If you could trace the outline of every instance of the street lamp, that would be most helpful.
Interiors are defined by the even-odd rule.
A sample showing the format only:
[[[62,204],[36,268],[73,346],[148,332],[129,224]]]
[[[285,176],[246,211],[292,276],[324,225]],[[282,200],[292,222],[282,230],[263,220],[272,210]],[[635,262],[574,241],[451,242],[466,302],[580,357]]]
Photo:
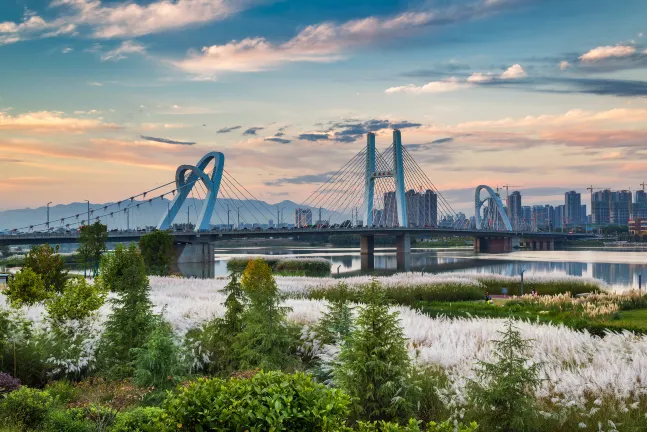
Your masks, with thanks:
[[[237,229],[240,229],[240,211],[239,213],[241,206],[238,206],[237,209]]]
[[[190,230],[189,229],[190,221],[190,216],[189,209],[194,206],[193,205],[189,205],[188,207],[187,205],[187,222],[186,231]]]
[[[88,200],[83,200],[87,202],[87,224],[89,227],[90,223],[90,201]]]
[[[49,207],[52,202],[48,202],[47,205],[47,220],[46,227],[47,225],[47,230],[49,233],[50,225],[50,211]]]
[[[524,294],[524,274],[525,270],[523,268],[520,273],[521,278],[520,287],[520,295],[523,296]]]

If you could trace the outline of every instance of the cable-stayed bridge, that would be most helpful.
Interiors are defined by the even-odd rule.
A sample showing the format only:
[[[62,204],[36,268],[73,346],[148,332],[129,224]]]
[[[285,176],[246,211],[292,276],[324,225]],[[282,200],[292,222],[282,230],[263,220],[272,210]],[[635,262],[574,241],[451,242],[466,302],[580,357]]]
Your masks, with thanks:
[[[155,229],[172,230],[178,249],[178,259],[186,261],[213,260],[213,244],[224,238],[249,237],[286,237],[328,234],[360,235],[362,268],[373,268],[374,236],[385,235],[395,237],[399,268],[408,269],[411,236],[444,236],[455,235],[475,238],[475,251],[493,253],[510,252],[521,242],[526,242],[532,249],[552,250],[556,240],[584,235],[528,232],[511,223],[507,210],[498,195],[490,188],[484,185],[477,187],[475,197],[475,216],[473,221],[461,213],[457,213],[403,145],[400,130],[394,130],[392,144],[381,153],[376,149],[375,134],[369,133],[364,147],[295,209],[293,224],[288,224],[281,206],[273,207],[256,198],[248,189],[225,169],[225,155],[220,152],[207,153],[196,165],[179,165],[174,180],[109,204],[94,206],[87,200],[87,211],[49,220],[49,208],[45,222],[11,229],[8,235],[0,235],[0,245],[78,242],[78,227],[98,221],[109,226],[109,241],[133,241],[144,235],[148,229],[129,229],[143,209],[158,208],[159,214]],[[481,191],[487,192],[487,198],[481,199]]]

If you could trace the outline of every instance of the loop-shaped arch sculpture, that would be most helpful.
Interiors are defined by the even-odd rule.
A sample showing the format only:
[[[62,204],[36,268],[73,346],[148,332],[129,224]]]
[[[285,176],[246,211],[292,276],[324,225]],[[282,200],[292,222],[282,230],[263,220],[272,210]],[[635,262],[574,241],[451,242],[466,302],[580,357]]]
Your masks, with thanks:
[[[207,190],[207,195],[203,204],[196,226],[195,231],[202,231],[209,230],[211,218],[215,205],[223,173],[225,158],[223,153],[219,152],[210,152],[201,159],[195,166],[187,165],[183,165],[179,166],[176,172],[176,187],[177,193],[168,211],[163,217],[158,225],[158,229],[163,230],[170,228],[175,218],[178,214],[187,197],[198,181],[202,181]],[[214,161],[213,169],[210,175],[204,172],[211,161]],[[187,178],[187,172],[190,172]]]
[[[481,208],[486,201],[490,200],[490,202],[494,204],[505,227],[506,231],[513,231],[512,226],[506,212],[506,210],[498,194],[490,187],[486,185],[480,185],[476,188],[475,195],[475,209],[476,229],[479,230],[483,229],[482,227],[481,212]],[[489,197],[484,200],[480,199],[481,190],[486,190],[489,196]]]

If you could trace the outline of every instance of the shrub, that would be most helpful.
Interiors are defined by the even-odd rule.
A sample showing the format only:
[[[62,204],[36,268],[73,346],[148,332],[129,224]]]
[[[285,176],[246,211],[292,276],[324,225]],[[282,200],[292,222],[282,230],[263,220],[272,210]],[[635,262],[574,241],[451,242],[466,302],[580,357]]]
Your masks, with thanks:
[[[142,236],[139,241],[138,245],[142,255],[148,274],[154,275],[165,276],[170,274],[175,254],[173,236],[167,231],[157,230]]]
[[[80,230],[78,254],[85,266],[91,264],[91,268],[94,273],[102,255],[107,250],[106,243],[108,238],[107,225],[101,224],[98,220],[93,224],[88,224],[81,227]]]
[[[47,302],[46,307],[49,316],[56,321],[77,320],[81,320],[90,316],[102,306],[105,300],[106,294],[99,288],[100,284],[89,284],[83,277],[76,277],[68,280],[62,294],[54,296]]]
[[[344,299],[345,296],[342,294],[339,299],[329,302],[328,308],[314,328],[318,340],[323,344],[334,344],[343,341],[351,333],[353,322],[352,313],[352,309],[349,302]],[[348,290],[347,286],[343,282],[338,284],[337,290],[342,293]]]
[[[6,373],[0,372],[0,395],[10,393],[20,388],[20,380]]]
[[[313,381],[310,376],[302,373],[290,374],[275,371],[265,373],[261,372],[250,378],[233,378],[228,381],[217,379],[200,379],[180,388],[168,398],[164,405],[169,417],[170,425],[182,425],[182,430],[223,431],[259,431],[264,430],[307,431],[337,431],[341,429],[348,413],[349,397],[339,390],[328,388]]]
[[[92,423],[84,419],[84,417],[77,414],[73,411],[67,410],[52,410],[48,415],[44,425],[44,432],[95,432],[96,428]]]
[[[354,399],[355,415],[364,420],[388,420],[408,418],[412,410],[409,391],[410,385],[411,364],[406,347],[406,341],[396,312],[390,312],[385,300],[384,292],[375,280],[371,285],[367,287],[363,301],[365,305],[360,307],[354,330],[347,339],[346,344],[342,346],[339,358],[340,363],[334,374],[336,383]]]
[[[44,302],[48,298],[49,294],[43,281],[40,275],[36,273],[30,268],[26,267],[21,271],[17,273],[13,279],[9,281],[8,286],[3,292],[13,307],[20,307],[24,305],[28,306]]]
[[[61,380],[53,381],[47,384],[46,389],[53,398],[59,403],[68,404],[76,400],[79,394],[78,389],[68,380],[63,379]]]
[[[228,271],[233,272],[243,272],[251,261],[259,260],[262,261],[269,266],[272,267],[278,263],[280,259],[276,258],[276,259],[265,257],[236,257],[230,258],[227,262],[227,267]]]
[[[495,363],[479,361],[479,367],[476,371],[478,381],[470,381],[467,388],[468,397],[474,411],[474,417],[483,423],[485,430],[528,430],[528,423],[536,415],[534,390],[540,385],[539,374],[540,364],[527,365],[528,359],[525,352],[530,348],[529,341],[522,339],[519,331],[514,325],[514,321],[510,317],[506,322],[504,331],[500,331],[501,339],[494,341],[494,351]]]
[[[51,292],[62,292],[65,286],[68,272],[64,269],[65,263],[64,258],[58,252],[60,247],[53,248],[47,244],[33,246],[29,253],[25,258],[24,267],[29,268],[41,277],[46,291]]]
[[[19,389],[8,394],[4,400],[0,403],[0,415],[7,425],[15,426],[19,430],[35,429],[41,426],[45,420],[53,402],[51,395],[47,392],[23,386]]]
[[[473,432],[478,429],[478,425],[474,422],[467,425],[457,421],[451,422],[447,420],[441,423],[431,422],[424,427],[421,421],[410,419],[406,425],[400,425],[396,423],[382,421],[376,422],[358,422],[357,432],[422,432],[423,430],[427,432]]]
[[[185,373],[187,369],[184,364],[178,344],[176,343],[175,336],[169,323],[159,317],[157,320],[149,337],[141,348],[135,348],[132,350],[135,356],[135,367],[134,380],[135,384],[142,387],[153,386],[160,388],[164,388],[176,383],[179,377]]]
[[[296,359],[291,354],[296,344],[296,332],[293,327],[288,324],[286,319],[289,308],[280,306],[281,298],[275,281],[272,275],[270,267],[261,260],[254,260],[249,263],[242,277],[241,284],[250,301],[249,307],[243,316],[244,328],[236,337],[233,347],[240,360],[240,366],[244,369],[260,368],[270,370],[280,370],[296,363]]]
[[[119,414],[112,428],[112,432],[158,432],[162,427],[162,421],[164,410],[157,407],[139,407],[132,410]]]
[[[125,246],[117,245],[114,254],[104,255],[102,258],[99,277],[105,288],[117,294],[116,298],[110,299],[112,306],[111,312],[105,324],[105,329],[99,351],[99,356],[104,368],[111,369],[117,377],[132,373],[129,366],[134,359],[133,348],[140,348],[148,339],[153,322],[152,305],[149,298],[150,287],[143,260],[135,245]]]
[[[282,259],[278,261],[274,267],[275,272],[288,272],[303,271],[307,273],[324,274],[329,274],[331,264],[327,259],[321,258],[291,258],[289,259]]]

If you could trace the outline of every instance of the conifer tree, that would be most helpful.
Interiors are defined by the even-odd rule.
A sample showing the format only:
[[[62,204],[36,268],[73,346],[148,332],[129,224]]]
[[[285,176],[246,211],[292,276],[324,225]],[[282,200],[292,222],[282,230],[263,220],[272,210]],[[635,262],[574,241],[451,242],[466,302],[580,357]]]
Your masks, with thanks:
[[[382,420],[405,419],[411,413],[412,405],[410,398],[411,361],[407,353],[406,342],[397,312],[390,312],[385,299],[385,294],[377,281],[373,281],[365,290],[355,327],[340,351],[339,365],[335,371],[335,382],[354,399],[356,417],[366,420]]]
[[[335,300],[329,302],[328,307],[314,329],[317,336],[317,340],[323,344],[335,344],[343,341],[350,334],[353,324],[352,313],[352,309],[349,303],[346,299],[346,293],[349,289],[345,283],[340,282],[337,287],[341,295]]]

